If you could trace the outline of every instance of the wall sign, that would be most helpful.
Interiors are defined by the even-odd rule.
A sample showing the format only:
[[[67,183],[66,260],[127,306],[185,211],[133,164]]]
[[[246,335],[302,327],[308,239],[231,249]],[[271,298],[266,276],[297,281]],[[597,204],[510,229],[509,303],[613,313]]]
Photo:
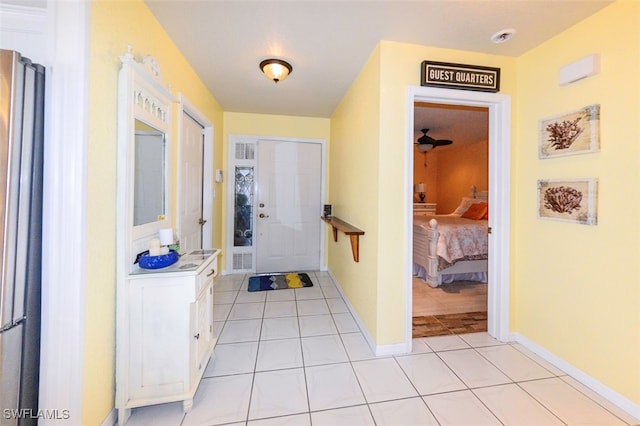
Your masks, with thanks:
[[[429,61],[423,61],[421,67],[421,86],[425,86],[456,89],[490,92],[498,92],[500,83],[500,68],[496,68],[480,66],[439,62]]]

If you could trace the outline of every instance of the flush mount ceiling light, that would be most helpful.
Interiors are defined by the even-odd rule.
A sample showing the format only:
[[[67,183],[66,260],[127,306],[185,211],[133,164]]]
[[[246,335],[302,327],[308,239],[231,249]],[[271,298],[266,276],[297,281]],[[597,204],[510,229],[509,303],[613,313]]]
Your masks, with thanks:
[[[259,66],[262,71],[268,78],[276,83],[285,79],[292,71],[292,66],[287,62],[282,60],[276,59],[267,59],[262,61]]]
[[[493,43],[500,44],[509,41],[515,35],[516,31],[513,29],[505,29],[497,32],[493,35],[491,36],[491,40]]]

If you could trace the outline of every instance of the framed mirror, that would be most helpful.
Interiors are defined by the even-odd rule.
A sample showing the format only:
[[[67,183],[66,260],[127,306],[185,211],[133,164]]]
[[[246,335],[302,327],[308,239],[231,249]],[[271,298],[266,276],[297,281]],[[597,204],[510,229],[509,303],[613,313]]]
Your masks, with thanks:
[[[163,83],[158,65],[152,57],[148,56],[138,62],[131,51],[120,57],[122,64],[119,74],[118,97],[118,167],[117,180],[118,218],[117,222],[118,252],[122,257],[122,265],[125,271],[131,272],[136,255],[148,248],[149,240],[156,238],[160,229],[172,227],[171,214],[171,141],[172,129],[171,110],[175,100]]]

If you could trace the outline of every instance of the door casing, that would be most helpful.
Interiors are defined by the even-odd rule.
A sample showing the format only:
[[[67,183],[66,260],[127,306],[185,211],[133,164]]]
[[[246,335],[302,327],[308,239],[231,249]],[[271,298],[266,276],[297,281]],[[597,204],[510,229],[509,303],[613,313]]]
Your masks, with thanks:
[[[502,94],[410,86],[407,90],[406,102],[405,161],[407,165],[413,164],[414,146],[414,102],[420,102],[487,107],[489,111],[489,203],[492,213],[489,220],[489,225],[492,230],[489,240],[488,334],[501,341],[508,341],[510,337],[509,330],[510,252],[510,221],[511,137],[511,96]],[[407,235],[405,275],[405,346],[410,352],[412,341],[412,254],[413,168],[406,166],[405,171],[405,235]]]

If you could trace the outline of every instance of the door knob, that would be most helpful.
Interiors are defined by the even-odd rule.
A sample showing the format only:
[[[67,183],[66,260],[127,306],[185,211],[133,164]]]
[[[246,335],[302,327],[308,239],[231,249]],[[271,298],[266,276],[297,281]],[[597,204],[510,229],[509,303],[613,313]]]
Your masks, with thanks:
[[[259,218],[267,218],[270,216],[263,213],[261,213],[257,216],[259,216]]]

